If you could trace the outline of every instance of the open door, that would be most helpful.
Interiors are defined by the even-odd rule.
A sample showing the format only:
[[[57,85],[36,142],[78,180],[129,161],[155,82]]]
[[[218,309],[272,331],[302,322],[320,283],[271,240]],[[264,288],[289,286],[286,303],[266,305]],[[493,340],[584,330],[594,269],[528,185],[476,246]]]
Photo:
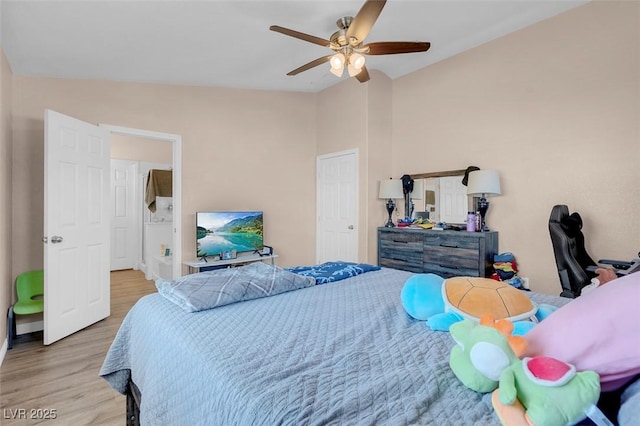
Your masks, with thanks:
[[[45,151],[44,174],[45,182],[44,205],[44,290],[45,294],[44,329],[44,344],[48,345],[88,326],[110,315],[110,217],[109,213],[110,193],[110,155],[109,130],[49,110],[45,110]]]

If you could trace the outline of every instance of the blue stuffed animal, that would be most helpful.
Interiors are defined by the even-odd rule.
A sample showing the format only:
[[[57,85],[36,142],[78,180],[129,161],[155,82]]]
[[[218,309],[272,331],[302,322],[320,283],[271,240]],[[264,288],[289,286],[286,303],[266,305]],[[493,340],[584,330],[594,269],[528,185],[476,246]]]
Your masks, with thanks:
[[[469,277],[454,277],[446,280],[434,273],[412,275],[405,283],[401,292],[401,299],[403,307],[411,317],[423,321],[433,330],[442,331],[449,331],[450,326],[465,319],[471,319],[477,322],[482,315],[490,314],[497,318],[506,318],[511,320],[515,327],[514,335],[524,335],[540,321],[558,308],[550,305],[536,305],[521,291],[501,282],[485,278]]]

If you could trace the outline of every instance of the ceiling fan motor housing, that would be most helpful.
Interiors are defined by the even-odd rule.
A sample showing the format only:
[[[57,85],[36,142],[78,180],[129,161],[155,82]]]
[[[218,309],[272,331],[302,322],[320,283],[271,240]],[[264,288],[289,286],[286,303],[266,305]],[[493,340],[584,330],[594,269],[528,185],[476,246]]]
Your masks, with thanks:
[[[339,19],[336,22],[337,27],[342,30],[347,30],[351,24],[354,18],[351,16],[347,16]]]

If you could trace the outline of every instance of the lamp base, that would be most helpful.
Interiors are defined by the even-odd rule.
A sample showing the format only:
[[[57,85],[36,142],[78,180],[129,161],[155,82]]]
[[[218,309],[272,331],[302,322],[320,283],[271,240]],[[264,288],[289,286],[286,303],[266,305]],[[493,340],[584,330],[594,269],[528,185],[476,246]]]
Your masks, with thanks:
[[[410,197],[410,193],[406,191],[404,195],[405,199],[405,221],[410,222],[411,220],[412,208],[411,204],[412,204]]]
[[[481,218],[481,225],[480,232],[485,232],[489,231],[489,229],[486,225],[486,221],[485,219],[487,211],[489,207],[489,203],[484,196],[479,201],[478,206],[478,210],[480,214]]]
[[[392,220],[392,214],[395,209],[396,205],[394,200],[389,198],[386,204],[386,208],[388,213],[388,220],[384,226],[387,227],[395,227],[395,225]]]

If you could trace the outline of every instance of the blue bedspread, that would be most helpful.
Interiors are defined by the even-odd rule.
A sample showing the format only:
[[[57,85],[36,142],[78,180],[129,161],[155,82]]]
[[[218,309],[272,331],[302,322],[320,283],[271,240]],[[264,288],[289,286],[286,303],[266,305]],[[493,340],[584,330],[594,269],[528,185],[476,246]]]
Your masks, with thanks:
[[[303,266],[288,268],[286,270],[300,275],[312,277],[316,279],[316,284],[324,284],[341,280],[367,272],[379,270],[379,266],[362,263],[356,263],[339,261],[337,262],[327,262],[322,264],[310,266]]]
[[[189,314],[157,293],[145,296],[128,312],[99,372],[116,390],[123,392],[130,375],[142,393],[140,418],[143,425],[430,425],[499,425],[488,395],[482,395],[468,389],[457,380],[448,366],[449,352],[454,343],[449,333],[431,331],[424,323],[410,318],[400,304],[400,290],[411,273],[384,268],[325,286],[316,286]],[[560,298],[548,297],[537,298],[539,302],[552,303]]]

